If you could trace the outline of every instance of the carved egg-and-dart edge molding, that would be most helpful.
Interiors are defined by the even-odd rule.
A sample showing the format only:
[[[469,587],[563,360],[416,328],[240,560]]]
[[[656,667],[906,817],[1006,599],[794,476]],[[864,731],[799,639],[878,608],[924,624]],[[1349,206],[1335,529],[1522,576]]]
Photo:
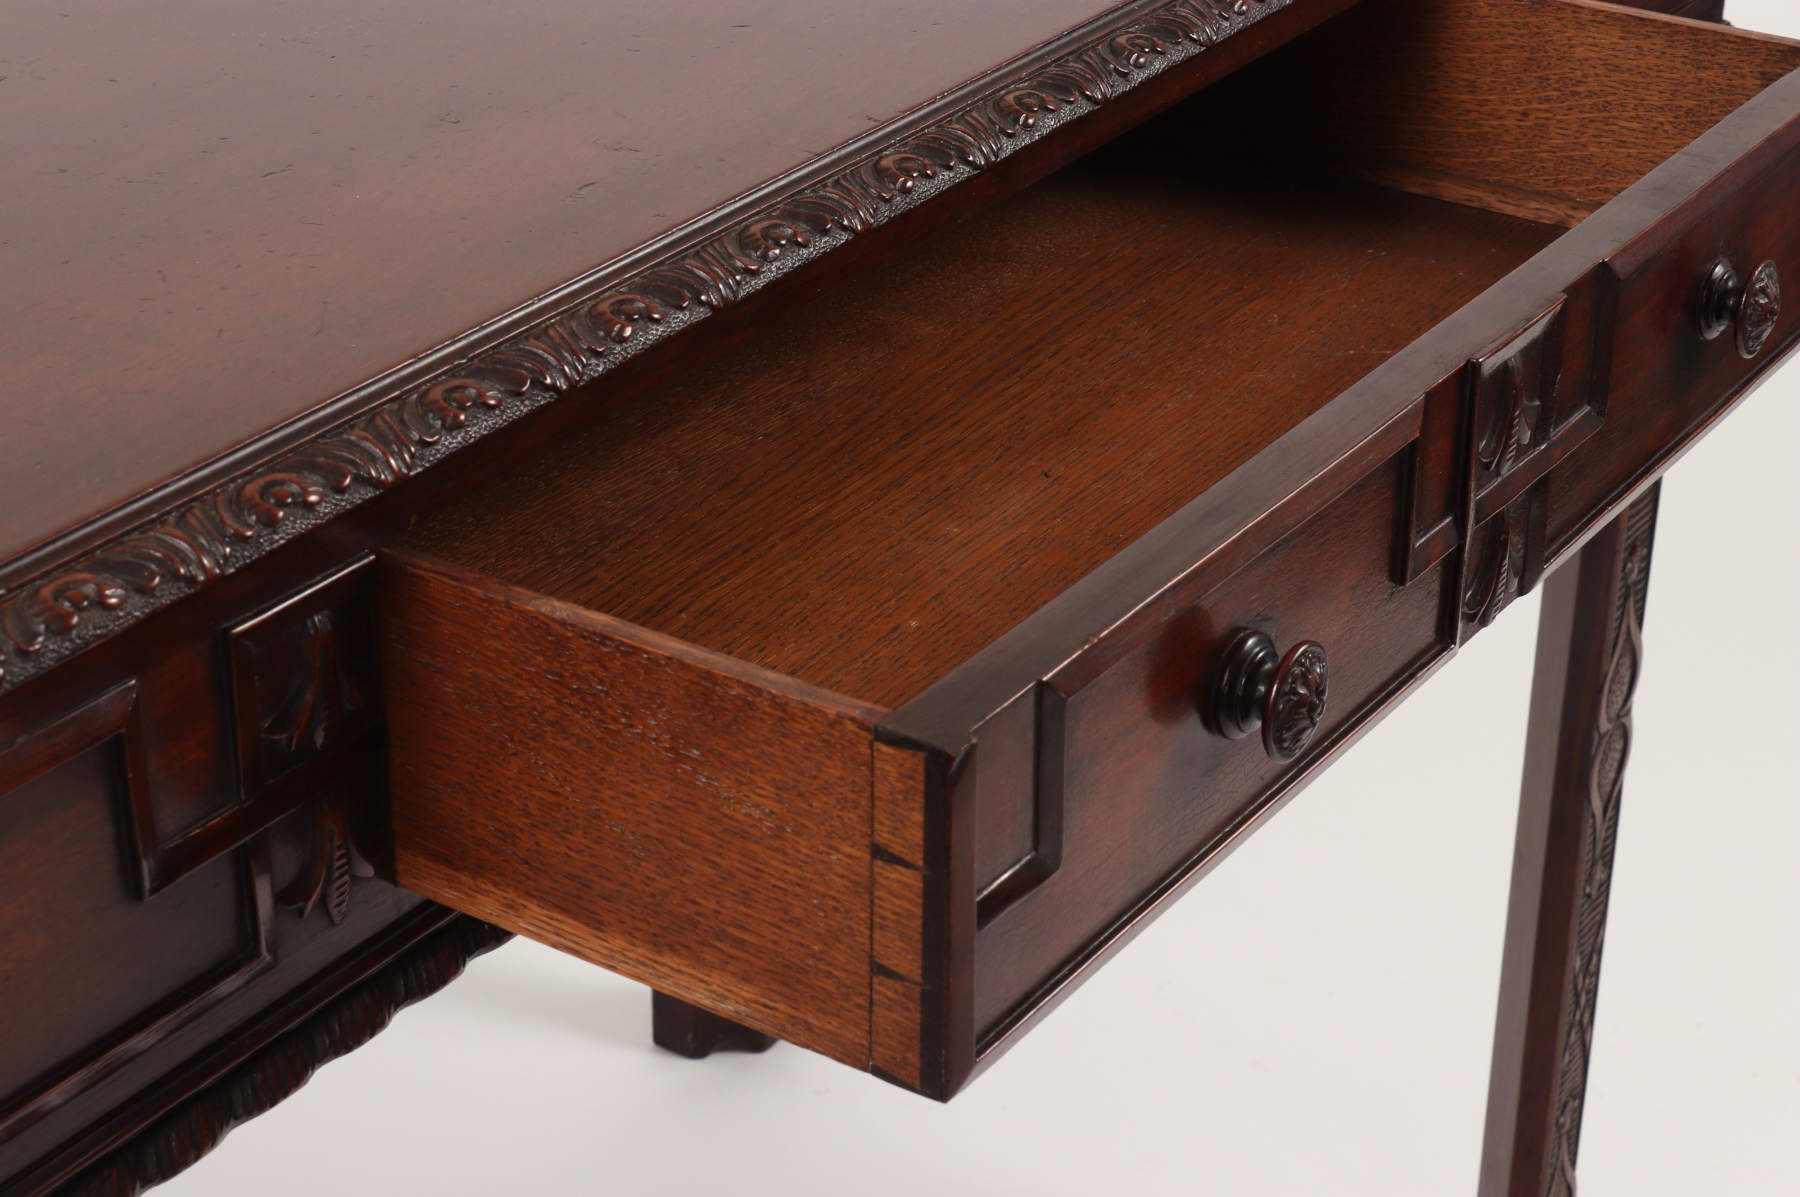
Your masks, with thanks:
[[[270,549],[416,473],[450,453],[601,375],[633,354],[738,300],[784,273],[923,200],[1295,0],[1180,0],[1120,15],[1121,26],[1092,35],[1074,49],[1012,82],[1001,84],[949,115],[776,202],[711,239],[672,254],[622,282],[597,283],[588,295],[499,346],[484,352],[59,568],[52,569],[0,597],[0,691],[12,687],[139,618],[248,563]]]

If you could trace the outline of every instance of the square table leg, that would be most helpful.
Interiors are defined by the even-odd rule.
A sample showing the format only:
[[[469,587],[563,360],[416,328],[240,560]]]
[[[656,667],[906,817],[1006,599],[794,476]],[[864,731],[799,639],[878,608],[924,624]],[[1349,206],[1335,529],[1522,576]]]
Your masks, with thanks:
[[[716,1051],[763,1052],[775,1043],[774,1038],[658,991],[653,991],[652,1012],[653,1040],[657,1046],[689,1058],[702,1058]]]
[[[1482,1197],[1564,1197],[1575,1192],[1575,1170],[1625,762],[1630,748],[1632,698],[1640,670],[1642,626],[1659,491],[1658,483],[1546,581],[1540,625],[1479,1190]]]

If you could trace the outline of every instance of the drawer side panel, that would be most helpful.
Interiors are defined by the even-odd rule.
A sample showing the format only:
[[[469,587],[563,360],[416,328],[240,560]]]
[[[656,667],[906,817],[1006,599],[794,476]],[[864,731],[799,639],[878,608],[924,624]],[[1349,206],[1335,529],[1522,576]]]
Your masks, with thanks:
[[[827,695],[805,693],[631,626],[416,557],[383,560],[380,603],[389,723],[397,880],[404,887],[586,959],[778,1037],[865,1069],[869,1063],[870,957],[870,738],[860,711]]]

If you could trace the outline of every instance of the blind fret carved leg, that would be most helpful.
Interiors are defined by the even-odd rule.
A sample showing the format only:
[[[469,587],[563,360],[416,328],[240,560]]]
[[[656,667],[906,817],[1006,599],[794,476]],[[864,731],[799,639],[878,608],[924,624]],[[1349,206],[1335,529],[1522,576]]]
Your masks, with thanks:
[[[776,1042],[774,1038],[658,991],[653,991],[652,1016],[654,1041],[656,1045],[679,1055],[694,1059],[703,1058],[715,1051],[764,1052]]]
[[[1660,483],[1598,535],[1546,583],[1539,634],[1479,1191],[1482,1197],[1569,1197],[1575,1192],[1575,1167],[1592,1034],[1624,767],[1630,748],[1632,698],[1640,670],[1642,625]]]

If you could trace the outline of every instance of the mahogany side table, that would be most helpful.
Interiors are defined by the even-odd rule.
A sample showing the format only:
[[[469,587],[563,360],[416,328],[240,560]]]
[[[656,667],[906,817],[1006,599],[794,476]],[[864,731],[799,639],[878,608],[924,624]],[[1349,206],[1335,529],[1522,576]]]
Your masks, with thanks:
[[[689,1055],[789,1041],[931,1099],[952,1098],[1428,675],[1540,583],[1544,598],[1481,1183],[1483,1194],[1571,1193],[1662,472],[1797,344],[1781,284],[1800,270],[1800,44],[1721,26],[1719,0],[1067,0],[868,9],[794,0],[774,16],[713,0],[663,9],[311,4],[303,12],[97,3],[0,16],[3,337],[10,419],[0,469],[0,1193],[135,1193],[172,1175],[514,933],[654,986],[656,1042]]]

